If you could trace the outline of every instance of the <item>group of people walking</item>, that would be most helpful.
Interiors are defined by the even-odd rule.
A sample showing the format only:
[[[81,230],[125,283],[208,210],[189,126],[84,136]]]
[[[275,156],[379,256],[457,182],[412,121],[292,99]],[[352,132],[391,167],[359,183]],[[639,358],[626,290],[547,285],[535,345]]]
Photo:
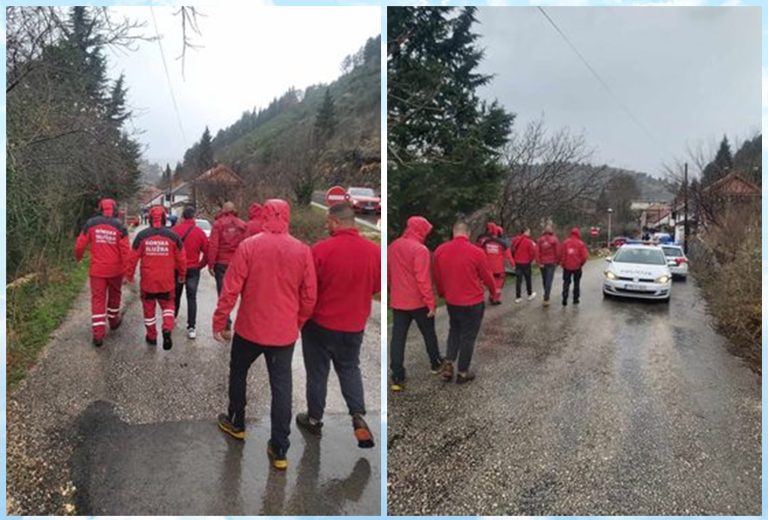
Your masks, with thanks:
[[[452,230],[452,239],[438,246],[433,255],[424,243],[433,226],[423,216],[413,216],[408,219],[404,233],[388,246],[388,280],[393,321],[390,349],[391,391],[403,391],[406,375],[404,352],[410,322],[415,321],[424,341],[432,372],[447,382],[465,383],[474,379],[475,375],[469,368],[485,310],[485,295],[487,289],[489,304],[501,305],[507,262],[516,272],[516,303],[522,303],[522,286],[524,282],[529,302],[537,296],[532,287],[532,268],[535,263],[541,270],[544,290],[543,305],[549,306],[556,266],[561,265],[563,272],[562,306],[567,305],[572,284],[574,305],[579,303],[582,268],[590,256],[577,227],[573,228],[568,238],[561,243],[548,224],[537,241],[531,238],[531,229],[526,227],[509,242],[504,237],[504,229],[491,221],[487,224],[485,232],[474,242],[470,241],[470,226],[464,221],[457,221]],[[449,328],[445,356],[441,356],[434,320],[437,305],[433,286],[445,302],[449,317]]]
[[[325,223],[330,236],[311,247],[289,234],[290,206],[285,200],[273,199],[250,205],[248,223],[239,218],[232,202],[225,203],[216,218],[209,239],[195,221],[195,208],[184,208],[181,222],[172,228],[167,227],[165,208],[154,205],[148,212],[150,226],[138,232],[130,247],[127,228],[116,218],[116,203],[109,198],[99,202],[99,215],[88,220],[76,241],[75,256],[79,262],[88,248],[91,254],[90,277],[93,345],[102,347],[108,325],[112,331],[121,326],[121,283],[132,283],[135,270],[140,262],[140,289],[147,344],[157,345],[157,306],[161,311],[162,348],[172,349],[172,333],[184,290],[187,297],[187,337],[196,340],[197,290],[202,269],[207,268],[216,281],[218,299],[212,322],[214,340],[231,343],[228,410],[218,416],[218,428],[238,440],[245,439],[246,380],[250,365],[263,354],[268,372],[271,394],[271,435],[266,450],[275,469],[286,469],[292,411],[292,361],[295,342],[300,334],[307,381],[307,412],[296,415],[297,425],[320,437],[331,363],[339,378],[341,390],[352,419],[353,432],[360,448],[374,447],[374,438],[364,418],[366,411],[359,360],[366,321],[370,315],[372,297],[380,291],[380,247],[357,232],[353,208],[347,202],[330,207]],[[233,328],[230,314],[239,298],[240,302]]]

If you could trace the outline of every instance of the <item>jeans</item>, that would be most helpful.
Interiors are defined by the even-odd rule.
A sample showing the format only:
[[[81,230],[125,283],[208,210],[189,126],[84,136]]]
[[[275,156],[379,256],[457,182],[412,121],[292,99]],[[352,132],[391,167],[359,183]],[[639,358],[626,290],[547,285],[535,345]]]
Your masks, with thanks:
[[[527,294],[531,296],[532,292],[531,263],[524,264],[518,263],[516,265],[516,298],[521,298],[521,292],[523,277],[525,280]]]
[[[469,367],[473,353],[475,343],[480,327],[484,313],[485,306],[483,302],[473,305],[465,306],[447,305],[449,316],[449,330],[446,359],[453,362],[458,354],[458,372],[466,372]]]
[[[365,414],[363,385],[359,359],[364,331],[354,333],[337,331],[324,328],[310,320],[305,325],[302,330],[302,350],[307,378],[306,396],[309,416],[317,420],[322,419],[326,403],[327,385],[331,362],[338,377],[342,393],[350,415]]]
[[[248,341],[235,333],[231,347],[229,386],[229,397],[228,416],[236,428],[245,428],[246,386],[249,368],[258,357],[263,354],[267,365],[271,395],[271,441],[277,447],[287,450],[290,445],[289,439],[292,414],[292,372],[291,367],[294,348],[294,344],[283,346],[264,346]]]
[[[427,317],[428,311],[427,306],[418,309],[408,310],[393,309],[393,321],[392,336],[390,348],[390,365],[393,382],[404,382],[406,375],[404,364],[404,353],[407,336],[411,321],[415,321],[424,339],[427,352],[432,366],[438,366],[442,360],[440,354],[435,329],[434,318]]]
[[[223,287],[223,281],[229,264],[224,264],[216,263],[214,266],[214,274],[216,285],[217,295],[220,295],[221,291]],[[228,316],[226,329],[231,330],[231,320]]]
[[[556,266],[555,264],[545,264],[541,266],[541,271],[543,282],[544,297],[544,301],[549,301],[555,272]]]
[[[180,283],[176,282],[175,301],[175,316],[178,317],[182,294],[186,285],[187,305],[187,328],[195,328],[196,324],[197,303],[196,299],[200,276],[200,268],[188,268],[185,283]]]
[[[563,290],[562,295],[563,303],[566,303],[568,298],[571,281],[573,278],[573,302],[579,302],[580,294],[580,282],[582,275],[582,269],[572,270],[563,269]]]

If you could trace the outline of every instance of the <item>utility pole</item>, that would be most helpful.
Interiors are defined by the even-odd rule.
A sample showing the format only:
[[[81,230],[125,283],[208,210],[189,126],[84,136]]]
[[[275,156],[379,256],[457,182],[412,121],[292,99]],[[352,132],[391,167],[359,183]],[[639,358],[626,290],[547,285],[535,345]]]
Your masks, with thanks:
[[[608,236],[608,246],[610,249],[611,239],[611,222],[612,208],[608,208],[607,210],[608,216],[608,228],[607,232]]]
[[[684,165],[684,187],[683,191],[684,199],[684,251],[687,256],[688,253],[688,236],[689,232],[688,211],[688,166],[687,161]]]

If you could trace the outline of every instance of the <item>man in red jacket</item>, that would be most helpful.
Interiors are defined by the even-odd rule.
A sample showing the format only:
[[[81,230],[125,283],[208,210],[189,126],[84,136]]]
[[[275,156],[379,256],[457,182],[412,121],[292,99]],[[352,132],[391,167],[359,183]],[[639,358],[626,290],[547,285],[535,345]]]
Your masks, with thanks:
[[[516,298],[515,303],[519,303],[522,301],[521,296],[522,283],[524,279],[529,301],[533,300],[537,294],[532,290],[531,267],[537,256],[536,244],[530,237],[530,228],[522,228],[521,233],[514,238],[511,246],[513,251],[513,256],[516,266]]]
[[[573,295],[573,304],[579,304],[580,298],[580,282],[582,274],[582,268],[589,257],[589,253],[584,243],[581,238],[580,230],[575,226],[571,231],[570,237],[563,242],[561,251],[560,263],[563,269],[563,282],[562,305],[566,307],[569,294],[570,285],[572,279],[574,284]]]
[[[492,222],[488,222],[486,229],[486,234],[478,239],[478,245],[485,251],[487,262],[495,281],[495,290],[490,302],[495,305],[501,304],[502,294],[506,276],[505,265],[505,260],[509,261],[512,267],[515,268],[515,263],[508,246],[500,239],[504,229]]]
[[[246,236],[247,224],[238,217],[233,202],[225,202],[221,212],[217,215],[210,235],[208,264],[210,274],[215,277],[217,294],[221,293],[224,277],[230,262],[239,244]],[[227,340],[231,339],[231,320],[228,318],[224,335]]]
[[[116,205],[112,199],[102,199],[99,203],[100,215],[89,219],[86,223],[76,241],[74,253],[77,261],[81,261],[86,250],[90,245],[91,253],[91,263],[89,269],[89,275],[91,292],[92,326],[92,339],[94,346],[99,347],[103,345],[107,321],[113,331],[121,325],[120,309],[122,280],[130,255],[130,248],[127,229],[120,221],[114,218]]]
[[[411,321],[415,321],[423,337],[433,373],[439,373],[443,362],[439,350],[434,321],[436,304],[432,288],[432,279],[430,271],[431,254],[423,242],[433,227],[426,219],[420,216],[413,216],[408,219],[405,232],[388,246],[387,252],[388,264],[388,283],[390,290],[389,300],[393,313],[392,337],[390,347],[390,362],[392,381],[391,390],[397,392],[402,390],[406,376],[404,365],[404,353],[407,336]]]
[[[559,260],[560,254],[560,244],[558,238],[554,235],[551,224],[547,224],[542,234],[537,241],[537,262],[540,267],[542,276],[544,293],[543,300],[543,305],[548,307],[550,300],[550,296],[555,270]]]
[[[184,208],[182,215],[183,221],[171,229],[180,237],[186,256],[186,277],[183,282],[177,281],[175,292],[175,318],[179,312],[182,294],[186,285],[187,307],[187,335],[189,339],[196,339],[197,290],[199,283],[201,269],[207,265],[208,239],[203,230],[196,225],[196,212],[194,207],[189,206]]]
[[[218,424],[220,429],[236,439],[245,439],[246,382],[249,369],[253,362],[263,354],[266,362],[271,392],[271,437],[268,443],[267,452],[274,468],[282,470],[287,469],[292,399],[292,374],[291,367],[294,345],[301,328],[312,314],[317,298],[317,288],[314,264],[309,246],[289,234],[290,207],[285,200],[271,199],[264,203],[264,229],[260,234],[247,238],[237,249],[229,266],[213,318],[214,340],[225,342],[224,333],[229,315],[240,296],[240,301],[234,329],[235,333],[231,347],[228,412],[219,415]]]
[[[132,283],[137,264],[141,262],[140,277],[141,275],[140,287],[146,333],[146,342],[152,345],[157,345],[156,306],[160,307],[162,315],[163,350],[170,350],[172,346],[171,332],[174,325],[174,295],[176,281],[184,280],[186,276],[186,259],[180,237],[166,227],[166,218],[165,209],[161,206],[154,206],[149,210],[150,226],[137,234],[133,243],[133,253],[126,272],[126,282]]]
[[[348,203],[332,205],[328,210],[327,227],[331,237],[316,243],[312,248],[317,280],[317,302],[312,316],[302,330],[302,349],[307,379],[306,397],[308,405],[307,413],[297,414],[296,423],[314,435],[320,435],[326,399],[329,370],[332,361],[352,421],[353,431],[360,448],[374,447],[373,435],[363,417],[366,413],[362,378],[359,361],[365,325],[371,311],[371,299],[381,288],[381,251],[378,245],[361,236],[355,224],[355,212]]]
[[[459,221],[453,226],[453,239],[440,245],[435,252],[433,268],[438,294],[445,298],[450,323],[446,357],[442,372],[443,381],[452,381],[454,373],[454,363],[458,355],[456,383],[462,384],[472,380],[476,377],[469,369],[476,339],[478,335],[484,312],[484,284],[492,298],[496,290],[495,282],[488,265],[483,251],[469,241],[469,228],[465,222]]]
[[[261,204],[255,202],[250,205],[249,210],[249,220],[247,224],[246,236],[248,237],[257,234],[261,232],[263,227],[262,210]]]

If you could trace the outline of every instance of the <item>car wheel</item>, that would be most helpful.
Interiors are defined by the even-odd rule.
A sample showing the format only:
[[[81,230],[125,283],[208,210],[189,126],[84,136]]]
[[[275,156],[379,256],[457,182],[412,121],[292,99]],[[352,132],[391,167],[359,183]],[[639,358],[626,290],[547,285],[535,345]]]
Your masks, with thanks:
[[[687,275],[682,275],[679,277],[680,281],[685,282],[687,281]]]
[[[606,299],[610,299],[611,297],[610,293],[609,295],[605,290],[602,291],[603,295],[603,298]]]
[[[661,301],[665,304],[669,304],[670,302],[671,296],[668,296],[668,297],[662,300]]]

